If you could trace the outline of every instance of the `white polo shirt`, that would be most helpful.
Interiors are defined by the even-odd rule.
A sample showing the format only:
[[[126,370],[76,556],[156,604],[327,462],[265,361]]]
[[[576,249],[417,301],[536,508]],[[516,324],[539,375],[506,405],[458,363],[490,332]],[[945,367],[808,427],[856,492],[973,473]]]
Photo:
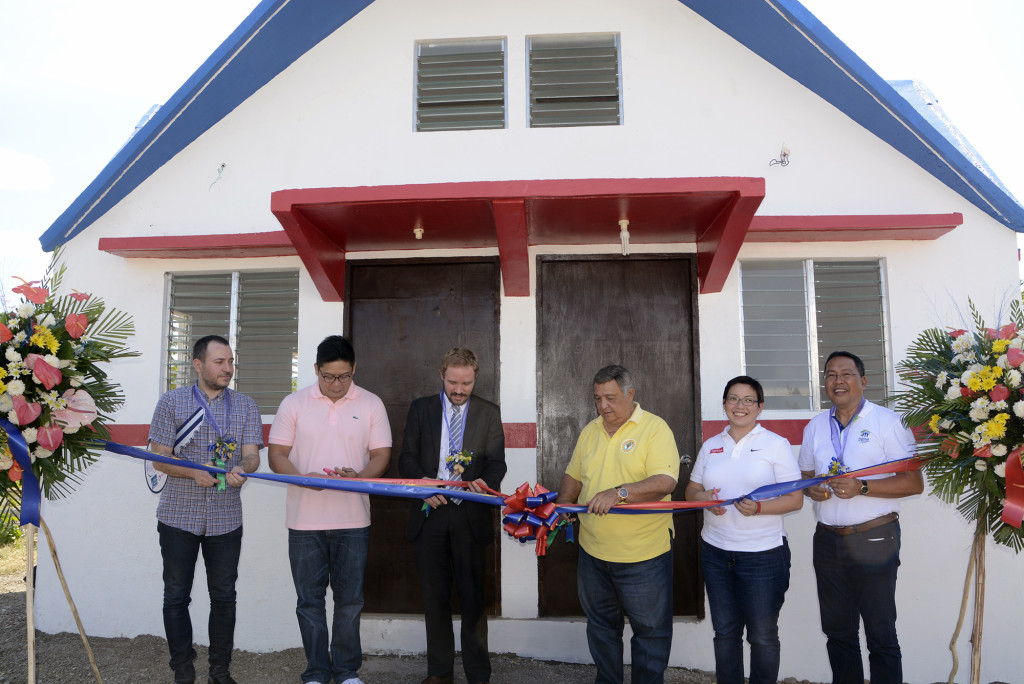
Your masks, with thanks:
[[[702,485],[705,490],[719,489],[719,498],[725,499],[743,496],[766,484],[798,480],[801,476],[791,445],[786,439],[758,425],[736,443],[726,428],[723,432],[710,438],[702,445],[690,477],[691,482]],[[745,516],[732,506],[726,506],[724,515],[716,515],[705,509],[702,539],[715,547],[729,551],[758,552],[781,546],[785,531],[782,515],[765,515]]]
[[[862,410],[840,434],[844,446],[841,460],[851,471],[913,456],[917,450],[912,432],[904,426],[899,416],[887,408],[866,402]],[[845,500],[834,497],[813,504],[816,520],[828,525],[839,526],[855,525],[900,510],[899,499],[857,495]],[[832,442],[830,422],[835,420],[829,410],[815,416],[805,428],[799,455],[800,471],[812,471],[816,476],[826,473],[834,456],[838,456]],[[893,475],[887,474],[860,478],[865,480],[885,478]]]

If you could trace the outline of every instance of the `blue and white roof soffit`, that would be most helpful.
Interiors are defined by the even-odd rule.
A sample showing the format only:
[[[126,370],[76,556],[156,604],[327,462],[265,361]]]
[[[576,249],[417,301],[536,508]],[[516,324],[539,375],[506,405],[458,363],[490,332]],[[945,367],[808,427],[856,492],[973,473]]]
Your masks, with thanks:
[[[923,114],[931,111],[927,102],[918,98],[917,107],[876,73],[796,0],[680,0],[683,4],[830,103],[909,158],[1000,223],[1024,233],[1024,209],[979,159],[946,122]],[[319,42],[366,8],[374,0],[264,0],[168,101],[111,160],[100,174],[39,239],[48,252],[77,235],[120,201],[159,168]]]

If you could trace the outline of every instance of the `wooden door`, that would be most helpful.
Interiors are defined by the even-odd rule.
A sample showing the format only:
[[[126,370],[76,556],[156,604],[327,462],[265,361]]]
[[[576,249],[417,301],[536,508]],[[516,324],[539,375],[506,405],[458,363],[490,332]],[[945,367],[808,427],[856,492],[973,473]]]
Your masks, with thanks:
[[[381,397],[386,407],[393,435],[392,461],[384,477],[399,477],[397,464],[409,405],[413,399],[442,391],[438,367],[447,349],[461,345],[474,350],[481,364],[473,394],[498,402],[498,345],[499,271],[496,259],[466,259],[449,261],[421,260],[349,262],[347,269],[345,329],[356,350],[357,383]],[[371,495],[371,531],[368,564],[365,580],[365,611],[372,613],[422,613],[422,600],[410,542],[406,538],[410,500]],[[498,583],[500,558],[497,544],[491,544],[487,553],[487,611],[496,616],[500,609]]]
[[[592,378],[600,368],[619,363],[630,371],[636,384],[636,401],[645,409],[666,420],[674,432],[682,460],[680,478],[672,499],[681,500],[701,439],[697,348],[696,259],[688,255],[643,257],[540,257],[538,264],[538,470],[540,482],[552,490],[558,487],[581,429],[597,415],[593,402]],[[700,513],[675,514],[674,615],[703,616],[703,592],[698,562]],[[558,539],[539,562],[540,589],[539,609],[541,617],[582,615],[576,592],[577,548]]]

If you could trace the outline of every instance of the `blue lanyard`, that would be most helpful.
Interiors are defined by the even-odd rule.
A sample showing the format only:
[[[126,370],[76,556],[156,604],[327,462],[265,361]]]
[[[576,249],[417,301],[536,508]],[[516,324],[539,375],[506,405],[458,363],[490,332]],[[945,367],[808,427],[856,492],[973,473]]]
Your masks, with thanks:
[[[840,429],[838,420],[835,415],[836,410],[834,405],[830,410],[829,418],[832,444],[837,458],[840,464],[845,465],[843,457],[848,439],[848,435],[841,434],[846,432],[853,424],[866,404],[866,399],[862,398],[857,410],[845,428]]]
[[[214,415],[213,411],[205,397],[204,393],[199,390],[198,383],[193,386],[193,396],[202,409],[211,426],[220,438],[224,438],[226,433],[221,428]],[[229,390],[224,388],[226,407],[225,408],[228,422],[227,426],[230,430],[231,412],[231,402]]]

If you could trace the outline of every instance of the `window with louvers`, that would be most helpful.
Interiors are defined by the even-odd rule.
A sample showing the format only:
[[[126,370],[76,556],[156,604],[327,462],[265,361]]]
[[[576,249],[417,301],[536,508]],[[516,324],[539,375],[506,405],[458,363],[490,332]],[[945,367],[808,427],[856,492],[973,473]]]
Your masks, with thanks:
[[[621,121],[621,97],[618,40],[616,34],[575,36],[534,36],[529,39],[530,127],[551,127],[619,125]]]
[[[284,271],[216,273],[212,274],[169,274],[169,319],[167,349],[167,390],[195,383],[196,376],[192,362],[192,347],[199,338],[212,334],[219,335],[231,341],[235,357],[235,374],[233,388],[253,398],[259,406],[262,414],[274,414],[282,399],[295,389],[297,378],[297,353],[298,271]]]
[[[761,381],[765,391],[765,408],[771,410],[813,410],[831,407],[822,385],[824,365],[829,354],[837,350],[851,351],[864,361],[869,382],[865,395],[871,402],[882,403],[887,393],[888,379],[886,349],[884,299],[881,263],[876,260],[852,261],[793,261],[743,261],[740,266],[741,300],[745,373]]]
[[[837,350],[848,351],[860,357],[864,363],[868,380],[865,396],[870,402],[883,403],[887,394],[888,381],[885,348],[884,301],[880,263],[876,260],[862,261],[814,261],[815,316],[816,320],[819,388],[822,408],[832,407],[824,391],[823,378],[824,366],[828,355]]]
[[[503,38],[450,42],[425,42],[417,44],[416,93],[416,131],[492,129],[505,127],[506,96],[505,91],[505,47]]]

